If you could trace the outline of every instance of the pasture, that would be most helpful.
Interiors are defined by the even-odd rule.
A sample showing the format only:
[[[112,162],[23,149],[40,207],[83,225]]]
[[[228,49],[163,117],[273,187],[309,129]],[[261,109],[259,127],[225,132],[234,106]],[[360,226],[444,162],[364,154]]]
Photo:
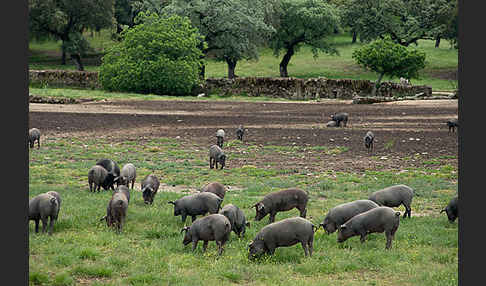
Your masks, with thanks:
[[[310,48],[305,46],[293,56],[288,66],[289,76],[300,78],[325,77],[334,79],[349,78],[375,81],[377,77],[376,73],[364,69],[357,65],[352,56],[352,52],[365,44],[360,42],[351,44],[351,36],[347,33],[334,35],[330,40],[339,52],[338,56],[320,53],[318,57],[314,58]],[[426,53],[426,67],[420,73],[420,78],[411,80],[413,85],[428,85],[435,91],[451,91],[457,89],[458,50],[451,48],[448,41],[443,40],[439,48],[435,48],[433,40],[419,40],[417,46],[411,44],[410,48],[416,48]],[[74,63],[68,59],[66,65],[60,65],[61,53],[61,41],[49,41],[45,42],[29,41],[29,69],[61,69],[76,70]],[[272,50],[266,47],[260,47],[258,60],[244,60],[238,61],[235,72],[238,76],[245,77],[253,76],[264,77],[279,77],[279,64],[282,58],[282,54],[277,57],[273,54]],[[86,71],[98,71],[101,64],[101,57],[105,49],[114,43],[106,29],[98,33],[86,34],[87,38],[94,50],[82,58]],[[206,77],[227,77],[227,66],[225,62],[216,61],[209,56],[206,62]],[[389,78],[385,76],[383,80],[398,82],[398,78]]]
[[[34,233],[34,222],[29,222],[29,278],[32,285],[336,285],[458,285],[458,222],[449,223],[445,214],[438,213],[458,191],[458,133],[449,133],[445,121],[457,116],[457,100],[436,100],[354,105],[347,101],[324,100],[320,102],[217,100],[209,99],[161,100],[111,99],[106,92],[105,100],[67,105],[29,104],[29,128],[36,127],[42,131],[41,148],[29,149],[29,198],[50,190],[59,192],[63,200],[60,213],[52,236]],[[251,207],[267,193],[289,187],[297,187],[309,192],[307,218],[317,226],[331,208],[341,203],[366,198],[372,192],[393,184],[407,184],[415,190],[410,219],[401,219],[391,250],[385,250],[385,234],[370,234],[363,245],[356,236],[343,243],[337,243],[336,234],[327,235],[321,228],[315,234],[313,256],[305,258],[300,244],[276,249],[275,255],[255,261],[248,261],[246,248],[258,231],[268,223],[268,216],[258,222],[254,221],[255,209]],[[242,240],[232,233],[221,257],[217,257],[217,245],[210,241],[206,254],[202,252],[202,241],[193,254],[190,245],[183,247],[181,230],[184,226],[179,216],[173,217],[173,206],[166,202],[191,193],[211,181],[218,181],[229,187],[222,205],[231,203],[241,207],[251,224]],[[122,233],[118,234],[99,219],[105,215],[111,192],[89,193],[87,171],[100,158],[112,158],[120,167],[129,162],[137,167],[137,178],[128,209],[126,222]],[[222,127],[227,135],[223,149],[228,156],[224,170],[209,170],[208,147],[216,143],[215,132]],[[149,173],[155,173],[162,183],[152,206],[144,205],[139,182]],[[338,111],[349,112],[350,118],[347,128],[325,128],[331,114]],[[362,140],[367,130],[372,130],[376,135],[375,151],[369,156]],[[243,142],[236,140],[235,130],[241,123],[247,130]],[[276,220],[298,215],[298,210],[277,213]],[[404,206],[395,208],[403,214]],[[82,91],[88,95],[99,91]]]

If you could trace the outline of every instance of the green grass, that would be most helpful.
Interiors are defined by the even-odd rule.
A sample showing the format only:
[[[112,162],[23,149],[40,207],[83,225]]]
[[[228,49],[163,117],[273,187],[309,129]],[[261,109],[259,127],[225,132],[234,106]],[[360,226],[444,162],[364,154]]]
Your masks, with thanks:
[[[458,285],[458,223],[450,224],[445,215],[438,213],[457,192],[457,166],[441,165],[439,158],[428,158],[435,163],[428,169],[412,168],[402,173],[387,171],[367,171],[363,174],[335,172],[332,176],[324,172],[311,178],[293,170],[263,167],[258,164],[220,170],[208,170],[206,152],[192,152],[182,143],[170,138],[166,138],[108,143],[103,139],[73,138],[47,138],[40,149],[31,149],[29,155],[29,197],[51,190],[59,192],[63,200],[58,222],[54,226],[54,235],[35,234],[33,221],[29,223],[29,277],[31,285],[76,285],[83,283],[94,285],[185,285],[239,284],[260,285]],[[385,234],[371,234],[363,245],[354,237],[341,244],[336,243],[336,234],[326,235],[321,228],[315,233],[314,256],[305,259],[301,245],[278,248],[273,256],[254,261],[247,260],[246,246],[261,228],[267,224],[268,218],[255,222],[253,204],[269,192],[293,186],[307,190],[310,194],[307,216],[315,224],[320,223],[329,209],[338,204],[368,196],[373,191],[396,183],[404,183],[415,189],[417,194],[412,205],[412,219],[401,220],[391,251],[385,251]],[[241,208],[251,223],[244,238],[240,239],[232,233],[222,257],[218,257],[216,243],[210,242],[206,253],[202,252],[202,242],[193,254],[190,246],[183,247],[180,231],[183,225],[179,217],[173,217],[173,207],[166,203],[185,194],[159,190],[152,206],[144,205],[140,191],[132,191],[124,232],[118,235],[99,220],[105,214],[110,192],[90,193],[87,183],[87,170],[101,157],[114,158],[120,166],[131,161],[137,167],[137,183],[154,169],[162,183],[181,185],[197,188],[213,180],[242,189],[227,192],[223,204],[233,203]],[[303,147],[270,145],[263,147],[229,141],[227,148],[229,153],[250,152],[265,152],[275,156],[288,152],[297,152]],[[298,215],[296,209],[277,214],[277,220]],[[313,152],[329,152],[325,146],[315,146]],[[347,151],[337,147],[336,156]],[[396,209],[404,212],[403,206]]]
[[[352,52],[364,44],[358,42],[352,45],[350,35],[346,34],[334,35],[332,40],[337,47],[340,55],[330,55],[322,53],[315,59],[309,48],[305,46],[294,55],[289,63],[288,70],[290,76],[300,78],[323,77],[335,79],[344,78],[354,79],[377,80],[377,75],[373,72],[367,71],[357,65],[352,58]],[[457,80],[440,79],[437,74],[458,71],[458,50],[450,48],[449,44],[446,40],[442,41],[439,48],[434,47],[434,41],[428,40],[418,40],[418,46],[412,45],[411,48],[416,48],[425,52],[427,56],[426,61],[426,68],[420,72],[420,79],[411,80],[414,85],[430,85],[434,90],[454,90],[457,86]],[[270,48],[260,48],[259,60],[243,60],[238,62],[236,68],[236,74],[243,77],[250,76],[273,77],[279,76],[279,63],[283,54],[276,58]],[[60,58],[55,56],[55,52],[60,53],[60,42],[44,42],[40,43],[33,41],[28,44],[30,52],[29,69],[75,69],[74,65],[70,60],[65,67],[60,64]],[[92,36],[87,35],[88,39],[94,48],[94,52],[87,56],[91,57],[98,53],[102,53],[106,47],[113,44],[106,30]],[[225,62],[216,61],[208,58],[206,69],[206,77],[227,77],[227,66]],[[86,70],[95,71],[99,70],[99,66],[86,64]],[[385,77],[383,81],[399,81],[396,78],[392,79]]]
[[[111,92],[103,90],[94,89],[68,88],[31,85],[29,88],[29,93],[37,96],[46,97],[80,99],[88,99],[96,101],[107,99],[114,100],[114,99],[153,100],[164,100],[199,101],[243,101],[247,102],[266,101],[272,101],[276,102],[281,101],[289,101],[289,99],[283,98],[275,98],[263,96],[255,97],[240,95],[223,96],[219,94],[214,93],[201,98],[194,96],[174,96],[150,94],[143,94],[124,92]]]

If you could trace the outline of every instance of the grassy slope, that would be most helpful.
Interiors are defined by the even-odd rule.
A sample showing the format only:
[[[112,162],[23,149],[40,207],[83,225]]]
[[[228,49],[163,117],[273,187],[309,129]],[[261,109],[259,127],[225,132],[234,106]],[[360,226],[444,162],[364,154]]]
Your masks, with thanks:
[[[353,51],[361,46],[361,43],[351,44],[351,39],[349,35],[337,35],[332,38],[338,48],[339,55],[320,54],[317,58],[314,58],[309,48],[304,47],[292,57],[288,68],[290,76],[301,78],[318,77],[362,79],[376,80],[376,74],[365,70],[356,65],[351,56]],[[429,40],[421,40],[416,48],[413,44],[411,48],[423,49],[427,55],[427,66],[421,73],[421,79],[411,81],[416,85],[429,85],[435,90],[453,90],[457,85],[457,81],[439,79],[433,76],[438,73],[451,72],[457,71],[458,63],[458,50],[451,49],[447,41],[442,41],[440,48],[434,48],[434,42]],[[66,66],[60,66],[60,42],[46,42],[42,43],[32,42],[28,44],[31,51],[29,62],[29,69],[76,69],[70,60]],[[279,76],[278,69],[280,58],[275,57],[269,48],[261,48],[259,61],[239,61],[236,68],[236,74],[240,76]],[[207,63],[206,72],[206,77],[225,77],[227,73],[227,64],[209,59]],[[101,51],[113,43],[106,31],[95,33],[94,37],[87,37],[97,52]],[[98,71],[98,66],[86,64],[85,70]],[[90,62],[95,54],[90,54],[85,61]],[[383,80],[390,80],[388,77]]]
[[[217,285],[221,284],[280,285],[458,285],[458,225],[448,223],[446,216],[438,212],[457,191],[457,166],[435,166],[425,169],[412,169],[400,173],[369,170],[364,176],[352,173],[320,174],[308,175],[299,171],[262,168],[250,166],[220,170],[209,170],[205,151],[197,146],[186,146],[170,138],[160,138],[142,142],[128,141],[111,144],[103,139],[71,138],[47,138],[40,149],[31,149],[29,164],[29,197],[51,190],[59,191],[63,199],[59,220],[55,226],[53,236],[35,234],[33,223],[29,223],[29,273],[31,284],[54,285],[72,285],[83,282],[95,285]],[[291,186],[297,186],[309,191],[308,218],[318,225],[330,208],[340,203],[366,197],[372,191],[394,183],[405,183],[414,188],[419,195],[414,198],[411,219],[402,220],[391,251],[384,251],[385,239],[384,234],[371,234],[363,245],[356,236],[341,244],[336,243],[336,234],[326,235],[321,228],[315,235],[313,258],[304,258],[301,245],[277,249],[276,255],[253,262],[247,261],[245,248],[261,227],[267,224],[268,217],[254,223],[254,210],[250,206],[268,192]],[[178,198],[184,194],[159,191],[152,206],[144,206],[140,192],[133,192],[123,233],[119,236],[98,220],[104,215],[110,192],[88,193],[87,170],[101,157],[114,158],[120,166],[130,161],[137,166],[138,182],[153,170],[162,178],[162,183],[198,187],[216,179],[226,185],[241,187],[241,191],[228,191],[223,204],[232,203],[242,208],[252,224],[243,239],[238,239],[233,232],[221,258],[217,258],[217,247],[210,241],[207,253],[202,253],[201,241],[196,252],[192,254],[190,245],[183,248],[180,230],[183,225],[179,217],[173,217],[173,207],[165,202]],[[257,157],[259,152],[281,152],[286,146],[266,146],[262,148],[230,140],[226,149],[233,156]],[[277,220],[298,215],[297,210],[277,214]],[[322,159],[331,151],[338,154],[347,150],[329,150],[324,146],[320,146]]]

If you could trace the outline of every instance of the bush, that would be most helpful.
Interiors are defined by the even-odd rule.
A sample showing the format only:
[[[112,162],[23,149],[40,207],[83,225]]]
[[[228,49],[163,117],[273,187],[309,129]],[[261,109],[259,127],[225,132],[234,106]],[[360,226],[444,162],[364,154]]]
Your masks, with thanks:
[[[198,47],[202,39],[197,29],[193,28],[189,20],[178,16],[172,16],[164,19],[154,14],[147,14],[142,13],[137,17],[139,24],[124,31],[122,35],[122,41],[109,49],[102,59],[102,64],[100,68],[100,81],[103,88],[110,91],[123,91],[141,93],[176,95],[187,95],[200,83],[199,76],[202,53]]]
[[[394,42],[389,38],[375,40],[354,51],[352,55],[358,65],[380,74],[373,89],[372,94],[374,96],[377,88],[378,88],[383,77],[385,75],[392,77],[403,77],[407,79],[415,78],[419,78],[419,71],[425,67],[425,61],[426,55],[424,52],[402,46]]]

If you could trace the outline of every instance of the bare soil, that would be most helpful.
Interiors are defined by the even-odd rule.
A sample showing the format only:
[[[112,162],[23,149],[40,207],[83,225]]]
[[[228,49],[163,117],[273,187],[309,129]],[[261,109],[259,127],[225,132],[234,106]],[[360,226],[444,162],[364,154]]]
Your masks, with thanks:
[[[246,130],[243,146],[250,145],[262,148],[269,145],[284,146],[302,146],[300,152],[267,152],[259,158],[231,157],[231,152],[243,152],[238,146],[224,148],[228,156],[227,169],[247,165],[269,168],[293,168],[300,171],[305,170],[311,175],[317,172],[330,171],[362,172],[368,169],[405,171],[410,167],[434,168],[447,164],[457,168],[458,148],[458,133],[449,132],[445,121],[458,116],[458,100],[419,100],[359,105],[352,104],[348,101],[326,100],[319,102],[240,102],[218,101],[165,101],[117,100],[100,102],[86,102],[78,104],[47,104],[29,103],[29,126],[39,128],[45,137],[65,137],[102,138],[115,141],[133,140],[143,142],[148,139],[162,137],[177,138],[183,147],[190,149],[207,150],[209,146],[216,143],[215,132],[222,127],[226,133],[226,142],[236,139],[235,129],[241,124]],[[349,113],[349,120],[346,127],[325,127],[332,113],[343,111]],[[371,156],[364,147],[363,137],[368,130],[372,130],[376,136],[375,148]],[[344,152],[326,153],[310,148],[314,146],[324,146],[330,149],[345,147]]]

